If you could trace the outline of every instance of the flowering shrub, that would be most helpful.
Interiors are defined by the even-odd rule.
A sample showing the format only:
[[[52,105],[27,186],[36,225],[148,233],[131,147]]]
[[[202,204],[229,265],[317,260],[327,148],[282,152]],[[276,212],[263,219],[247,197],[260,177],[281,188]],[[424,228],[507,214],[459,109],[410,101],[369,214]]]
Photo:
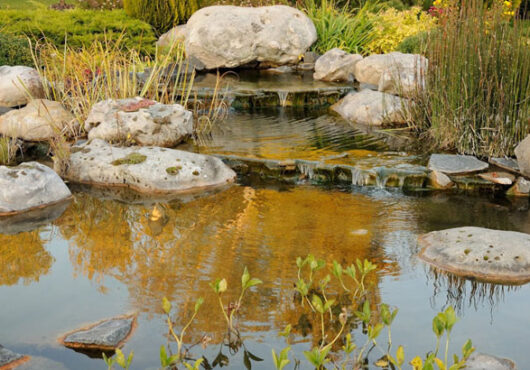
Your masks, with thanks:
[[[431,30],[437,23],[436,18],[432,17],[427,13],[422,11],[419,7],[413,7],[408,10],[402,11],[398,11],[394,8],[390,8],[372,16],[374,21],[376,37],[367,45],[368,49],[373,53],[387,53],[395,50],[404,39],[420,32]]]

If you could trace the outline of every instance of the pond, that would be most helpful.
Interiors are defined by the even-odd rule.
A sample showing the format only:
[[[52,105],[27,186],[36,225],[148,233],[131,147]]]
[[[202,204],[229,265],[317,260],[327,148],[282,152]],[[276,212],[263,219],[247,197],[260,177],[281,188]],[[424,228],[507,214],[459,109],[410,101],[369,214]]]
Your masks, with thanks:
[[[288,324],[293,325],[292,352],[301,361],[301,368],[309,368],[302,353],[316,344],[319,328],[303,325],[303,311],[294,300],[294,284],[297,280],[296,258],[312,254],[329,262],[336,260],[344,265],[366,258],[378,265],[377,273],[370,278],[372,300],[400,308],[392,330],[394,347],[403,343],[408,359],[434,349],[435,339],[430,328],[433,315],[453,304],[460,318],[452,334],[451,352],[458,352],[469,337],[479,351],[513,359],[523,369],[530,361],[527,342],[530,306],[530,286],[497,286],[455,279],[435,273],[417,258],[416,236],[429,231],[461,226],[477,226],[530,233],[529,201],[511,201],[503,197],[416,192],[376,187],[343,186],[320,187],[302,179],[297,185],[240,177],[236,185],[205,194],[151,200],[103,189],[71,186],[75,196],[61,215],[59,211],[18,233],[0,234],[0,343],[11,350],[44,359],[40,368],[104,369],[104,361],[63,347],[57,342],[60,335],[92,322],[132,312],[138,313],[138,327],[123,349],[126,354],[134,350],[133,369],[155,369],[159,367],[159,348],[166,343],[167,328],[161,305],[163,296],[170,300],[180,325],[190,317],[195,301],[202,296],[205,301],[185,340],[193,344],[206,335],[212,339],[208,348],[193,347],[192,354],[205,356],[211,364],[221,351],[227,358],[229,368],[245,369],[245,350],[264,360],[252,362],[252,368],[272,369],[271,347],[279,351],[287,345],[277,334]],[[332,116],[302,112],[281,111],[234,112],[199,145],[187,147],[202,152],[279,159],[318,159],[350,154],[345,160],[365,161],[367,165],[422,164],[422,156],[408,153],[377,133],[361,133]],[[226,326],[209,283],[219,277],[229,281],[225,302],[236,300],[244,266],[264,283],[250,290],[244,298],[239,325],[244,345],[237,353],[221,345]],[[162,217],[150,217],[155,206]],[[370,367],[381,354],[370,355]],[[360,336],[360,328],[353,330],[353,337]]]

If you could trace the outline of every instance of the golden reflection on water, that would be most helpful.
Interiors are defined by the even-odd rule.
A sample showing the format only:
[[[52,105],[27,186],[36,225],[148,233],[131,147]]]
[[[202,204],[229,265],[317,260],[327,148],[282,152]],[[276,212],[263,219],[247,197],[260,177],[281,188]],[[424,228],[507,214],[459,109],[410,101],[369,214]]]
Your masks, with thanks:
[[[252,275],[263,280],[264,284],[246,296],[243,314],[246,323],[253,322],[251,331],[266,329],[272,322],[277,329],[289,323],[296,324],[300,314],[292,302],[297,269],[295,263],[296,257],[311,253],[330,262],[335,258],[344,264],[350,264],[357,258],[376,258],[381,252],[371,244],[377,215],[382,205],[366,196],[326,191],[311,187],[298,187],[283,191],[234,186],[225,191],[185,203],[177,201],[155,206],[133,206],[109,200],[101,200],[82,193],[78,194],[69,209],[55,222],[63,238],[69,241],[69,254],[75,273],[83,275],[99,283],[104,293],[104,276],[112,276],[127,286],[133,309],[151,314],[161,312],[161,300],[165,295],[180,309],[179,318],[184,319],[191,311],[196,298],[204,297],[207,314],[200,315],[193,329],[198,333],[221,333],[225,325],[208,283],[218,277],[228,279],[229,287],[225,303],[237,297],[242,269],[247,266]],[[395,271],[398,267],[375,260],[385,272]],[[377,295],[378,276],[374,274],[370,281]],[[373,302],[380,301],[375,296]]]

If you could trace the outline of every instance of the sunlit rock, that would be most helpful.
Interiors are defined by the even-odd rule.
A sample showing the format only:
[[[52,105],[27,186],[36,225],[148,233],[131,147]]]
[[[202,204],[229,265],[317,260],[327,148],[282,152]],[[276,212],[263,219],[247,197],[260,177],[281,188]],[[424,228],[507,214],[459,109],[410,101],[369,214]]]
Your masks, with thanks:
[[[355,77],[354,76],[355,65],[364,58],[358,54],[350,54],[338,48],[336,48],[327,52],[318,59],[315,64],[315,72],[313,76],[316,80],[331,81],[353,81]]]
[[[61,341],[66,347],[91,350],[113,350],[122,346],[131,334],[134,328],[136,320],[135,316],[127,316],[108,319],[89,326],[89,327],[77,330],[64,336]]]
[[[497,184],[504,185],[512,185],[512,184],[515,180],[515,176],[509,173],[505,172],[489,172],[485,173],[482,173],[478,175],[481,178],[485,180],[490,181]]]
[[[450,175],[456,175],[467,174],[486,170],[489,166],[488,164],[479,160],[475,156],[444,154],[432,154],[429,161],[428,167],[430,170],[437,171]]]
[[[71,192],[59,176],[53,170],[46,166],[36,162],[27,162],[15,167],[0,166],[0,216],[10,215],[27,211],[36,208],[45,207],[65,200],[71,197]]]
[[[113,143],[131,142],[140,145],[149,145],[165,147],[174,147],[194,132],[193,117],[192,113],[179,104],[166,105],[139,97],[134,98],[117,100],[105,100],[94,105],[85,123],[85,128],[89,133],[89,139],[101,139]]]
[[[523,175],[530,177],[530,134],[515,148],[515,154],[517,158],[518,165]]]
[[[413,76],[413,82],[417,76],[421,76],[426,70],[428,66],[428,60],[424,57],[417,54],[406,54],[398,52],[393,52],[388,54],[374,54],[365,58],[355,65],[355,77],[359,82],[372,85],[379,85],[384,72],[392,69],[399,74],[409,74]],[[392,78],[386,78],[383,80],[382,91],[390,91],[394,92],[395,86],[392,82]],[[389,77],[393,77],[391,73]]]
[[[291,7],[280,5],[263,7],[214,6],[203,8],[195,13],[189,20],[186,27],[185,44],[187,55],[198,59],[209,69],[238,67],[253,62],[263,62],[278,65],[293,64],[297,63],[306,51],[317,39],[317,33],[314,25],[310,18],[301,11]]]
[[[14,107],[24,105],[28,103],[32,99],[44,98],[44,89],[38,72],[34,68],[23,66],[0,66],[0,107]]]
[[[105,186],[119,186],[128,187],[139,192],[158,193],[169,193],[186,191],[222,185],[232,182],[235,178],[235,173],[218,158],[184,151],[154,147],[123,147],[113,146],[101,139],[95,139],[84,144],[73,147],[69,165],[64,177],[73,182]]]
[[[78,125],[73,115],[69,112],[65,110],[61,103],[43,99],[36,99],[29,102],[26,107],[8,112],[0,117],[0,134],[6,136],[20,138],[27,141],[47,141],[56,136],[73,136],[78,129]]]
[[[475,227],[463,227],[446,230],[437,231],[422,235],[417,240],[422,249],[418,257],[444,271],[465,277],[474,278],[489,282],[521,284],[530,282],[530,235],[518,232],[494,230]]]
[[[453,186],[454,184],[452,180],[446,175],[443,173],[439,171],[431,171],[430,175],[429,173],[429,178],[431,186],[438,189],[447,189]]]
[[[495,157],[489,159],[489,163],[493,165],[513,173],[519,174],[520,170],[516,159],[510,158],[495,158]]]
[[[170,47],[177,43],[183,43],[185,40],[186,29],[186,25],[178,25],[167,32],[160,36],[157,42],[157,46],[162,48],[166,47]]]

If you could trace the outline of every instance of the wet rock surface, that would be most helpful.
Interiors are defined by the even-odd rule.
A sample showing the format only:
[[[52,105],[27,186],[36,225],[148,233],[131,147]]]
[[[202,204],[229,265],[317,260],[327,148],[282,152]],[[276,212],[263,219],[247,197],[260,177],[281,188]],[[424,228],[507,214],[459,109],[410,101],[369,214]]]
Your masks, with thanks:
[[[0,166],[0,216],[10,215],[27,211],[33,209],[52,205],[65,200],[71,197],[71,192],[59,176],[53,170],[46,166],[36,162],[27,162],[15,167]]]
[[[396,96],[375,91],[369,90],[361,90],[363,91],[351,93],[330,108],[350,122],[372,126],[393,125],[406,123],[406,114],[404,107],[405,104],[402,99]]]
[[[336,48],[327,52],[318,59],[315,64],[315,72],[313,76],[315,80],[332,81],[353,81],[355,77],[354,76],[355,66],[359,61],[363,59],[361,55],[357,54],[350,54],[338,48]]]
[[[68,169],[65,175],[67,179],[73,182],[106,186],[124,186],[140,192],[169,193],[196,190],[202,188],[224,185],[231,182],[235,179],[235,173],[217,158],[183,151],[156,147],[121,147],[113,146],[100,139],[95,139],[86,143],[74,146]]]
[[[459,175],[472,173],[486,170],[489,166],[487,163],[483,162],[472,156],[464,155],[438,154],[433,154],[430,158],[428,166],[429,170],[438,171],[450,175]]]
[[[16,353],[0,345],[0,368],[4,369],[4,365],[7,369],[9,369],[8,365],[13,365],[13,367],[16,363],[20,363],[28,359],[26,356]]]
[[[66,136],[71,136],[72,130],[78,126],[73,115],[64,109],[62,105],[58,102],[42,99],[36,99],[31,101],[23,108],[17,110],[13,110],[5,114],[0,117],[0,134],[11,137],[20,138],[27,141],[46,141],[58,135],[62,134]]]
[[[36,99],[44,97],[44,89],[38,73],[34,68],[23,66],[0,66],[0,107],[15,107],[25,105],[29,102],[30,97]]]
[[[295,64],[299,61],[299,56],[304,54],[309,47],[317,40],[317,33],[313,22],[302,12],[292,7],[277,5],[257,8],[230,6],[213,6],[200,9],[189,20],[186,27],[185,43],[186,53],[190,56],[198,59],[209,69],[238,67],[253,62],[265,62],[278,65]]]
[[[463,227],[433,232],[422,235],[418,238],[419,246],[423,248],[418,256],[438,269],[464,277],[473,278],[488,282],[514,284],[523,284],[530,281],[530,235],[518,232],[494,230],[476,227]]]
[[[135,321],[134,315],[129,317],[112,318],[93,325],[85,329],[78,330],[68,334],[62,338],[62,342],[65,346],[73,348],[90,349],[111,350],[120,347],[130,334],[132,332]]]
[[[514,362],[510,359],[502,358],[478,352],[476,352],[471,355],[466,364],[466,368],[464,369],[471,370],[516,370],[517,368]]]
[[[85,123],[85,129],[89,132],[88,139],[102,139],[109,142],[121,143],[126,141],[146,146],[174,147],[194,132],[193,125],[193,117],[192,113],[179,104],[166,105],[138,97],[133,99],[110,100],[103,101],[94,105]]]

